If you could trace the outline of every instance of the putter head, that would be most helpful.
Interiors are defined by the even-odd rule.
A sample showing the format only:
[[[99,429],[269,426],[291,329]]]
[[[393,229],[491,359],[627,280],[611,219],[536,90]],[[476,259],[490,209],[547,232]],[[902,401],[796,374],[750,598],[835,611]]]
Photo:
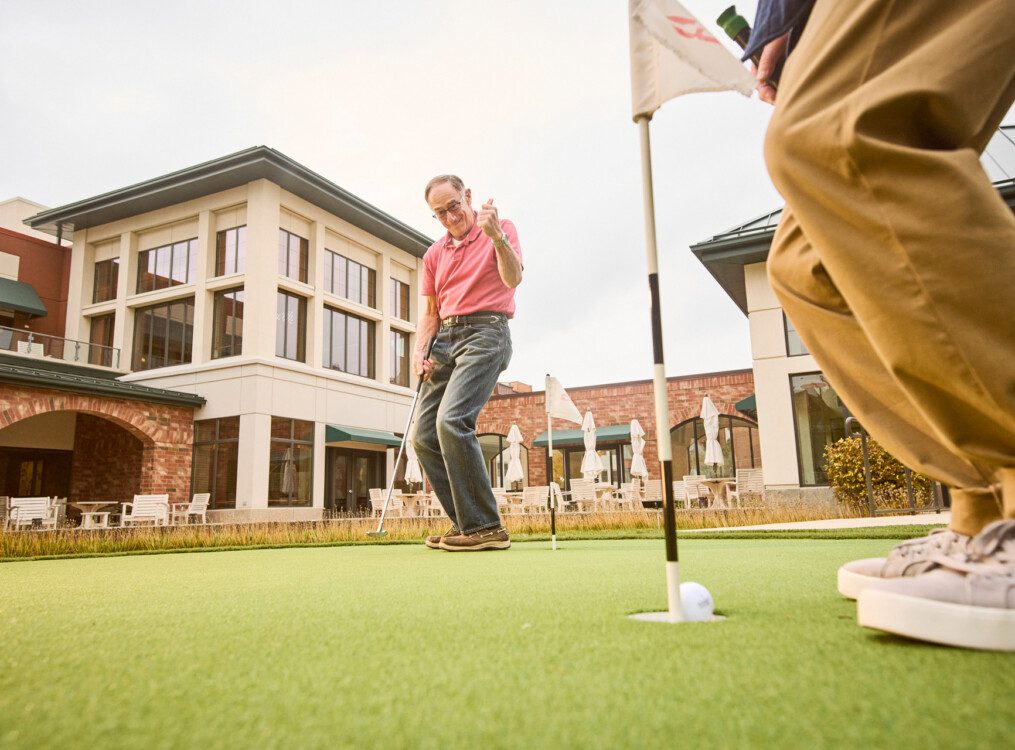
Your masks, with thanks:
[[[367,532],[367,536],[377,538],[381,538],[386,536],[388,532],[383,530],[377,531]]]

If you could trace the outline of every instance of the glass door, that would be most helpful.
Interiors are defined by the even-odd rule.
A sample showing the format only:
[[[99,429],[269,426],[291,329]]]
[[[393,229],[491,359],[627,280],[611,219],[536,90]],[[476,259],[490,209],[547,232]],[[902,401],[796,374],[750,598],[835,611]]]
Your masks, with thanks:
[[[371,509],[369,494],[370,488],[381,488],[386,487],[383,480],[386,452],[366,451],[326,447],[325,506],[328,511],[353,514],[369,514]]]

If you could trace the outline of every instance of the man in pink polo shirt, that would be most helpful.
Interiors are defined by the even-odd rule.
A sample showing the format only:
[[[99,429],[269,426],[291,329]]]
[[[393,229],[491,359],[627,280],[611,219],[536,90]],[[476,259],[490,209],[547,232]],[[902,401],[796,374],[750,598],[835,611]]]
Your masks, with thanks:
[[[414,444],[428,478],[453,525],[446,533],[426,539],[427,546],[452,551],[472,551],[510,548],[510,539],[503,528],[475,429],[478,415],[492,394],[498,377],[510,361],[512,350],[508,320],[514,315],[514,290],[522,280],[522,255],[515,227],[509,220],[501,220],[491,198],[477,211],[473,209],[471,192],[456,175],[439,175],[428,182],[424,196],[434,215],[448,232],[425,253],[422,290],[427,306],[420,320],[414,357],[414,370],[425,382],[421,390]],[[428,360],[425,349],[433,336],[437,338]]]

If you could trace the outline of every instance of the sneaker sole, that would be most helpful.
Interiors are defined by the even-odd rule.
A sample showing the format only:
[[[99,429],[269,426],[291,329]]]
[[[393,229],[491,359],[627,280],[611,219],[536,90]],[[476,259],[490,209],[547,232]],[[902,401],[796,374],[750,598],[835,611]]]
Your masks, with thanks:
[[[501,541],[494,540],[467,547],[448,545],[442,541],[440,545],[440,549],[453,552],[462,551],[504,550],[509,549],[511,545],[510,541]]]
[[[869,576],[857,573],[849,570],[845,566],[838,568],[837,579],[837,584],[838,592],[844,597],[854,600],[858,599],[861,592],[873,583],[884,580],[881,576]]]
[[[871,589],[863,592],[858,600],[857,613],[858,623],[862,626],[912,638],[952,646],[982,650],[1015,651],[1015,610],[950,603]]]

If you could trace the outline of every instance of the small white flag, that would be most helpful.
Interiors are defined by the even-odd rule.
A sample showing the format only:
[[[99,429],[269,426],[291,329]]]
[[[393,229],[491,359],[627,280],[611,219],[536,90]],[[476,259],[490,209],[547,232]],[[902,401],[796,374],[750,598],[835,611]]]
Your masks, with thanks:
[[[549,415],[579,424],[583,422],[583,417],[574,403],[556,378],[547,375],[545,395],[546,403],[546,410]]]
[[[689,12],[677,0],[629,0],[633,116],[650,115],[668,100],[687,93],[733,90],[750,97],[755,87],[755,80],[748,70]]]

